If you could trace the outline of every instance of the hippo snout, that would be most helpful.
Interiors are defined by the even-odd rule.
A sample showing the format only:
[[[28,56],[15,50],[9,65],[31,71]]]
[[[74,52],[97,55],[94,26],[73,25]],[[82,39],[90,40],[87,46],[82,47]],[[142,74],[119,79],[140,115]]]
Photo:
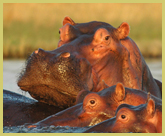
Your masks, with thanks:
[[[60,56],[64,58],[67,58],[71,56],[72,55],[68,52],[63,52],[57,53],[50,51],[46,51],[40,48],[38,50],[34,51],[34,54],[40,56],[41,57],[45,57],[47,55],[51,55],[51,53],[54,58],[56,57],[57,58]]]
[[[89,89],[93,88],[93,83],[91,73],[91,68],[90,64],[86,59],[82,58],[78,58],[74,55],[69,52],[65,51],[59,51],[61,52],[53,51],[46,51],[42,49],[35,50],[26,62],[26,66],[22,73],[21,73],[19,78],[18,81],[18,85],[22,90],[27,91],[29,92],[32,97],[42,102],[48,103],[56,106],[63,107],[69,107],[75,104],[77,94],[82,90],[85,89]]]

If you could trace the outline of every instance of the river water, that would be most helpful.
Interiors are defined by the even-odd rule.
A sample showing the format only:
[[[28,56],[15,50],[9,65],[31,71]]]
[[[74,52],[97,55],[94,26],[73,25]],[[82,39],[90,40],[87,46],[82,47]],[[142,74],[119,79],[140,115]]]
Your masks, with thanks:
[[[24,66],[24,64],[25,60],[4,60],[3,63],[3,88],[23,95],[30,98],[32,97],[27,93],[24,92],[20,90],[16,83],[17,81],[17,79],[21,70]],[[54,127],[54,126],[39,128],[40,129],[35,128],[33,129],[28,129],[23,126],[18,126],[16,127],[4,127],[3,130],[4,133],[80,133],[87,129],[88,128],[67,127]],[[146,61],[149,67],[154,78],[158,79],[158,80],[162,81],[162,60],[160,59],[146,59]]]

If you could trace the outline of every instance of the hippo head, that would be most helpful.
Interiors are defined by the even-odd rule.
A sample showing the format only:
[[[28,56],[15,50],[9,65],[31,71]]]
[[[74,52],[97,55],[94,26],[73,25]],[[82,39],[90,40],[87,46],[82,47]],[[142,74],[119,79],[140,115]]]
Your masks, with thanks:
[[[162,131],[162,105],[157,103],[155,103],[153,99],[149,99],[147,103],[146,104],[142,104],[138,106],[134,106],[126,104],[122,104],[117,108],[116,112],[116,116],[101,123],[87,130],[86,132],[102,132],[121,133],[126,133],[130,132],[139,133],[161,133]]]
[[[115,123],[116,123],[113,127],[111,132],[132,132],[149,133],[153,133],[157,132],[156,123],[158,120],[157,116],[158,116],[156,112],[155,104],[154,100],[151,99],[150,98],[146,104],[142,104],[138,106],[134,106],[126,104],[124,104],[120,105],[116,111],[116,119]],[[159,126],[161,126],[161,122],[158,123],[160,123]]]
[[[52,125],[57,126],[64,126],[79,127],[92,126],[97,124],[107,119],[112,118],[115,113],[115,111],[111,111],[111,108],[106,102],[103,98],[96,93],[92,92],[90,92],[84,99],[83,103],[80,103],[66,109],[62,111],[57,113],[54,115],[50,116],[43,120],[34,124],[28,126],[28,128],[33,127],[48,126]]]
[[[60,36],[60,40],[58,44],[58,48],[52,51],[44,51],[43,49],[39,49],[31,54],[31,55],[27,61],[27,64],[25,69],[20,76],[18,80],[18,85],[22,90],[27,91],[31,94],[31,96],[40,101],[62,107],[68,107],[74,104],[77,95],[79,91],[84,89],[97,92],[103,89],[101,83],[103,79],[109,86],[115,84],[119,81],[123,82],[127,78],[123,76],[123,72],[124,73],[122,69],[124,60],[128,62],[129,53],[125,46],[121,44],[120,40],[126,38],[129,32],[129,25],[126,23],[122,23],[117,29],[108,24],[103,22],[97,22],[95,21],[87,23],[76,23],[68,17],[65,17],[63,23],[63,27],[59,29]],[[124,71],[127,71],[127,67],[126,67]]]
[[[97,124],[107,119],[111,118],[115,116],[115,112],[118,106],[123,103],[128,103],[128,104],[132,103],[134,105],[138,105],[144,103],[147,99],[147,94],[146,96],[144,92],[142,92],[143,95],[141,96],[140,92],[134,89],[131,89],[134,91],[128,91],[128,89],[125,90],[124,86],[120,83],[118,83],[118,84],[105,89],[99,92],[93,92],[86,90],[84,90],[80,91],[77,97],[77,104],[51,116],[48,117],[32,126],[48,126],[52,125],[57,126],[66,126],[79,127],[92,126]]]
[[[77,95],[79,91],[83,89],[87,89],[91,90],[93,87],[93,78],[91,66],[87,60],[82,58],[78,59],[69,53],[67,52],[56,54],[52,52],[46,51],[39,49],[40,50],[34,52],[29,58],[27,61],[27,65],[25,71],[20,76],[18,83],[21,89],[29,92],[31,96],[38,100],[42,102],[44,102],[61,107],[65,108],[70,106],[74,104]]]

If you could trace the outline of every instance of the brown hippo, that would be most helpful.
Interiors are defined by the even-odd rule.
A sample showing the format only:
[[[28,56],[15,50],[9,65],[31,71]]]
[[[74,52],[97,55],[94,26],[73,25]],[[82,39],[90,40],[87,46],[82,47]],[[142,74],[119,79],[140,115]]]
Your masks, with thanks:
[[[131,104],[135,106],[146,103],[148,99],[147,93],[146,92],[134,89],[126,88],[120,83],[117,84],[117,85],[107,88],[99,92],[91,92],[84,97],[83,103],[80,103],[74,106],[68,108],[54,115],[50,116],[43,120],[35,124],[29,126],[27,127],[47,126],[53,125],[56,126],[64,126],[79,127],[92,126],[97,124],[107,119],[111,118],[115,116],[115,112],[117,108],[119,105],[124,103]],[[151,94],[151,98],[153,98],[156,102],[161,103],[161,99],[158,98],[152,95]]]
[[[3,90],[3,126],[17,126],[22,125],[26,123],[34,123],[39,121],[45,118],[62,110],[62,109],[59,108],[52,105],[49,105],[44,103],[38,102],[35,100],[24,96],[7,90]]]
[[[160,98],[161,98],[161,82],[153,78],[151,73],[143,57],[134,41],[130,38],[128,36],[130,29],[128,23],[123,23],[117,28],[114,27],[107,23],[94,21],[86,23],[75,23],[70,17],[65,17],[63,21],[63,27],[59,29],[60,36],[60,40],[58,44],[58,48],[52,51],[44,51],[43,49],[39,49],[31,54],[31,55],[27,61],[26,67],[19,77],[18,82],[18,86],[23,90],[29,92],[31,96],[39,101],[43,102],[64,108],[69,107],[75,104],[77,94],[83,89],[95,92],[101,91],[103,89],[101,83],[103,79],[108,86],[113,86],[118,82],[122,82],[125,87],[142,90],[148,92]]]
[[[129,132],[133,132],[138,133],[136,132],[145,133],[162,133],[162,104],[156,102],[156,104],[153,99],[149,99],[148,103],[139,105],[140,106],[134,106],[126,104],[122,104],[117,108],[116,112],[116,116],[101,123],[95,126],[94,126],[86,131],[85,130],[86,133],[93,132],[103,132],[120,133],[125,132],[123,133]]]

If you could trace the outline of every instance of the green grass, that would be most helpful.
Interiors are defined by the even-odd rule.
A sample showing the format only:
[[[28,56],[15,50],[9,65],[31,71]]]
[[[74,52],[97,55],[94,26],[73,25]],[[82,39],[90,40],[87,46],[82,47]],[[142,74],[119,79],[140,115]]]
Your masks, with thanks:
[[[4,59],[9,58],[25,58],[31,53],[39,48],[43,48],[45,50],[51,50],[56,49],[59,38],[58,32],[60,27],[62,27],[62,21],[65,16],[70,16],[75,22],[79,23],[93,21],[93,20],[105,22],[110,23],[112,26],[117,27],[123,22],[129,23],[131,29],[129,36],[136,42],[142,53],[144,57],[162,57],[162,13],[161,4],[157,4],[152,4],[4,4],[3,15],[4,13],[3,24],[4,22],[3,31],[3,55]],[[140,10],[143,9],[143,11]]]
[[[28,23],[15,22],[9,27],[4,28],[4,58],[25,58],[27,55],[28,54],[39,48],[42,48],[46,50],[52,50],[56,48],[57,46],[57,42],[59,38],[58,31],[56,32],[54,31],[59,29],[55,27],[53,28],[51,27],[47,28],[43,26],[36,28],[32,22]]]

